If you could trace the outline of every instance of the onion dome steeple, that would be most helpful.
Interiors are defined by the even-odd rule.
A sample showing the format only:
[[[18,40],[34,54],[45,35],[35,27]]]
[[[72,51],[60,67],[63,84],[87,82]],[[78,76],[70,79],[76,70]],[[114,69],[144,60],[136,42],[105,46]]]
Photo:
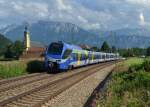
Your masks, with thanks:
[[[30,47],[30,37],[27,26],[25,26],[24,37],[24,45],[25,51],[28,51]]]

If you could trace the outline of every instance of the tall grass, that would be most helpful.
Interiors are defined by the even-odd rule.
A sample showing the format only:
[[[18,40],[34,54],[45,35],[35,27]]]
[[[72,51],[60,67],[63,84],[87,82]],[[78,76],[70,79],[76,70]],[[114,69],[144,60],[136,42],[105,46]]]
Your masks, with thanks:
[[[27,74],[26,69],[27,68],[26,64],[17,62],[13,62],[13,60],[11,64],[10,62],[8,63],[1,63],[0,66],[0,77],[5,78],[7,78],[19,76],[25,74]]]
[[[130,66],[138,64],[142,64],[144,60],[144,58],[140,58],[134,57],[135,58],[130,58],[124,62],[125,65]]]
[[[0,78],[9,78],[19,76],[30,73],[41,72],[43,72],[44,71],[43,66],[43,62],[41,61],[35,60],[32,60],[28,61],[1,61],[0,64]]]
[[[101,106],[104,107],[149,107],[150,105],[150,73],[149,69],[150,65],[150,60],[148,59],[144,60],[146,61],[142,61],[142,63],[139,63],[135,65],[130,62],[130,66],[128,71],[124,72],[117,72],[112,75],[112,79],[108,85],[105,95],[105,99],[102,100],[104,101],[98,101],[97,105],[101,107]]]

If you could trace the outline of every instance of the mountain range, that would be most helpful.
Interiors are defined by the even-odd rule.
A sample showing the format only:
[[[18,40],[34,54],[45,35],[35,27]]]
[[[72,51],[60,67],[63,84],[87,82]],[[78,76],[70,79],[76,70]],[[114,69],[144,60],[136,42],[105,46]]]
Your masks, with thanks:
[[[87,45],[100,47],[104,41],[107,41],[111,46],[115,46],[118,48],[127,48],[136,47],[145,48],[149,46],[150,46],[150,30],[146,28],[142,28],[128,29],[130,28],[116,30],[110,31],[90,30],[86,30],[74,24],[63,22],[42,21],[41,21],[38,21],[38,22],[30,24],[15,25],[11,25],[6,27],[2,29],[0,29],[0,33],[4,34],[5,36],[13,41],[18,40],[23,40],[23,34],[25,26],[27,25],[30,33],[31,39],[33,41],[34,41],[47,45],[54,41],[64,41],[69,43],[78,44],[85,44]]]

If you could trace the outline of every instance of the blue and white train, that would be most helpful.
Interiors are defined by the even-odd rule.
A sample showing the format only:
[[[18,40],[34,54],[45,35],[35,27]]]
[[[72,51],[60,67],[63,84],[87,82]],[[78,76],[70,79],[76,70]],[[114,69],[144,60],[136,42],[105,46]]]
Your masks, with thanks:
[[[116,60],[119,58],[119,54],[110,53],[96,52],[84,50],[81,47],[73,45],[68,44],[64,42],[54,42],[50,44],[45,53],[45,66],[49,71],[53,71],[54,69],[61,70],[66,70],[71,69],[77,67],[84,66],[89,64],[93,64],[101,62]]]

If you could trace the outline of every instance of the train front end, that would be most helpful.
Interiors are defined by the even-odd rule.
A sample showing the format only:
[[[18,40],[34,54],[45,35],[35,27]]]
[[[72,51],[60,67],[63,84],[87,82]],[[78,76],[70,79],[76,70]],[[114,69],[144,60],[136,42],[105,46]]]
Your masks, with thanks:
[[[57,71],[59,68],[60,62],[61,64],[61,60],[63,49],[63,43],[51,43],[47,49],[45,53],[45,68],[49,71]]]
[[[45,67],[48,71],[52,72],[54,71],[67,70],[70,63],[70,60],[69,55],[70,55],[72,51],[69,49],[68,48],[69,45],[66,44],[62,42],[54,42],[56,43],[51,43],[47,49],[45,55]]]

